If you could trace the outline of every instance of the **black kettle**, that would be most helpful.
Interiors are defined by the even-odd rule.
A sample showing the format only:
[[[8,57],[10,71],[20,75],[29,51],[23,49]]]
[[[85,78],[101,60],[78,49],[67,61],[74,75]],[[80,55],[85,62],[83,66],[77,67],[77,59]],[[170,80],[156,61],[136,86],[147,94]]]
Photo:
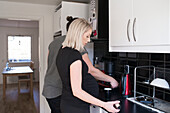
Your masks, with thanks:
[[[106,74],[111,76],[114,77],[114,63],[111,61],[105,61],[104,67],[104,71]]]

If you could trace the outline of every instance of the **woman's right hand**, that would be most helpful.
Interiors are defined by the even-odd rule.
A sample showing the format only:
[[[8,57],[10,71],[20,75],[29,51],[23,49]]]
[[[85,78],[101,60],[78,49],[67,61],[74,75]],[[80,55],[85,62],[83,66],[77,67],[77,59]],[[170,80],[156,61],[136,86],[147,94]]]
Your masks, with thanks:
[[[105,102],[103,108],[107,110],[108,112],[115,113],[120,111],[120,109],[116,109],[114,106],[114,104],[119,104],[121,102],[119,101],[108,101],[110,102]]]

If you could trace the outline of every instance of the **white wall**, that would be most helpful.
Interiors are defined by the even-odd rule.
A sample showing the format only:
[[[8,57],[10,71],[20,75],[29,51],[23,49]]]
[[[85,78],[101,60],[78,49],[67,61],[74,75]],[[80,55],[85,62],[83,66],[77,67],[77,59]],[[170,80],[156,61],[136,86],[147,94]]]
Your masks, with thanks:
[[[50,111],[47,105],[46,101],[42,95],[41,95],[44,82],[44,77],[46,70],[47,64],[47,60],[48,44],[52,41],[53,37],[53,15],[55,7],[55,6],[42,5],[38,5],[21,3],[4,2],[0,2],[0,18],[25,18],[35,20],[39,20],[39,56],[40,74],[40,79],[39,77],[40,85],[40,113],[50,113]],[[5,52],[5,50],[1,50],[4,52]]]

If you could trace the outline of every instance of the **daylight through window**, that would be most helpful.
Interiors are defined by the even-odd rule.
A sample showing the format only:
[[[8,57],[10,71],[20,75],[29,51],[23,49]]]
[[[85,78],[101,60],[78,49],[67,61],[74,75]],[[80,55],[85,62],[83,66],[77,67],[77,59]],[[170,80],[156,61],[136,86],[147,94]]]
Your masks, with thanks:
[[[31,61],[31,37],[29,36],[8,36],[8,58],[9,62],[26,62]]]

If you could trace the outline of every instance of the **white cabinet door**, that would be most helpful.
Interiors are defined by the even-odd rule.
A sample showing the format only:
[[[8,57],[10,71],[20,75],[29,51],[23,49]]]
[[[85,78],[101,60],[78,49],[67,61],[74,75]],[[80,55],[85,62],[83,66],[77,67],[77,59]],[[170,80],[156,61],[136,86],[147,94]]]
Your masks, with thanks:
[[[109,50],[110,52],[115,51],[128,52],[126,51],[133,52],[163,52],[161,51],[169,52],[166,47],[170,48],[170,0],[109,0]],[[130,18],[130,22],[128,27],[128,22]]]
[[[56,12],[54,14],[54,33],[60,31],[61,31],[61,8]]]
[[[137,18],[136,19],[136,22],[134,22],[134,31],[131,32],[133,32],[136,39],[136,42],[134,42],[134,45],[150,45],[157,45],[170,44],[169,31],[170,33],[169,27],[170,23],[169,25],[170,18],[169,20],[169,2],[170,0],[133,0],[133,19]]]
[[[131,46],[132,44],[133,39],[131,31],[132,25],[132,9],[133,7],[132,0],[109,0],[109,46]]]

